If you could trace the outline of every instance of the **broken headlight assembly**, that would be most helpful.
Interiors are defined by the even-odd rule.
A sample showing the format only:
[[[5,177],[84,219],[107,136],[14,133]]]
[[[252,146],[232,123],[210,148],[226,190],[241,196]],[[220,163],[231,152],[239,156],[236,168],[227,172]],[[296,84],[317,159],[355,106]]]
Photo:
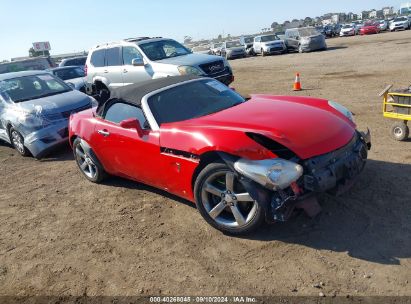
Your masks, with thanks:
[[[329,107],[330,106],[341,113],[353,122],[354,122],[353,114],[352,114],[350,110],[347,109],[347,108],[340,104],[334,101],[329,100],[328,103]]]
[[[250,179],[267,188],[274,190],[284,189],[290,186],[290,184],[298,180],[303,175],[303,167],[300,165],[290,161],[279,158],[274,159],[256,160],[258,161],[241,159],[234,163],[234,169],[242,175]]]

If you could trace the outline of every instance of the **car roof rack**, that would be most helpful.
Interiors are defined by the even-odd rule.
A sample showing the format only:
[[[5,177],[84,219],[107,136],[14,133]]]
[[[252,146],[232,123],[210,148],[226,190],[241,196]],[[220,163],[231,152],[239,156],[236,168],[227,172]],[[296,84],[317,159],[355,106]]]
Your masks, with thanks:
[[[163,38],[161,37],[137,37],[133,38],[128,38],[124,39],[124,41],[131,42],[137,42],[145,40],[159,38]]]

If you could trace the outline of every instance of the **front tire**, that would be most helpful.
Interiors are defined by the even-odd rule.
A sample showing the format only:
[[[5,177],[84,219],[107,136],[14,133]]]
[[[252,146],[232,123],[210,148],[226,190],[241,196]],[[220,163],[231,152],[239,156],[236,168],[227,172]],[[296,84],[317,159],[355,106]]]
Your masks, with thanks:
[[[73,144],[73,149],[74,157],[79,168],[83,175],[90,181],[94,183],[99,183],[107,176],[101,164],[97,158],[95,154],[86,142],[79,138],[76,138]]]
[[[24,139],[22,135],[15,129],[12,126],[9,131],[10,142],[15,149],[20,155],[25,157],[30,155],[30,153],[24,144]]]
[[[194,191],[197,208],[201,215],[210,225],[224,233],[235,235],[243,235],[251,232],[260,227],[264,220],[264,209],[258,202],[252,199],[238,179],[235,173],[226,164],[217,162],[207,165],[199,174],[195,182]]]

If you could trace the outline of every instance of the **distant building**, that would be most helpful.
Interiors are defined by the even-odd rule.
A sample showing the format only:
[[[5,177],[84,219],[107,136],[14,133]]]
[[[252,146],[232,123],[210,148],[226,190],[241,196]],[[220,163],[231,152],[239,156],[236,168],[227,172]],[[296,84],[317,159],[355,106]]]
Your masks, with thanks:
[[[346,14],[342,13],[338,13],[340,14],[336,14],[332,15],[331,20],[332,18],[333,23],[337,23],[344,22],[346,19]]]
[[[322,25],[328,25],[333,23],[333,19],[323,19],[322,21]]]
[[[383,10],[383,15],[386,16],[390,16],[394,14],[394,8],[392,7],[385,7],[381,10]]]
[[[402,15],[406,15],[411,14],[411,2],[409,2],[401,4],[399,13]]]
[[[373,10],[369,12],[369,18],[373,19],[382,18],[384,17],[383,10]]]
[[[354,13],[351,12],[347,14],[347,19],[350,20],[356,20],[358,19],[358,15]]]
[[[370,14],[370,12],[368,11],[362,11],[360,15],[360,16],[362,20],[367,19],[371,16],[369,16]]]

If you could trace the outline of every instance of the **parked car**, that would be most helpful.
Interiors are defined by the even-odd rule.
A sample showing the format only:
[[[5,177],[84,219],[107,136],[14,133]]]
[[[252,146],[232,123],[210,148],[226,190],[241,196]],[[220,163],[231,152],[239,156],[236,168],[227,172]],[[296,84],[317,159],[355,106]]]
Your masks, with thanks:
[[[269,35],[264,35],[256,36],[254,39],[253,49],[256,54],[260,54],[264,56],[271,54],[279,54],[286,53],[287,51],[287,47],[285,41],[280,39],[277,35],[273,34],[267,34]]]
[[[396,18],[391,22],[389,27],[391,32],[393,31],[400,30],[405,30],[410,29],[410,24],[411,24],[408,18],[403,16],[402,17],[398,17]]]
[[[59,67],[72,66],[79,66],[84,68],[87,58],[87,56],[77,56],[79,57],[68,58],[64,59],[60,62]]]
[[[324,36],[325,38],[326,36],[326,35],[324,26],[316,26],[315,28],[317,31],[318,32]]]
[[[385,20],[380,20],[379,22],[378,20],[380,31],[384,31],[388,30],[388,22]]]
[[[303,52],[307,52],[319,50],[323,50],[327,49],[327,45],[325,41],[325,37],[321,34],[313,27],[304,27],[306,28],[301,28],[287,29],[285,33],[287,46],[289,50],[297,51],[301,53]]]
[[[340,37],[349,36],[355,36],[357,34],[357,30],[355,25],[353,24],[346,24],[342,26],[340,33]]]
[[[249,56],[254,56],[255,54],[253,47],[254,43],[254,37],[244,37],[241,42],[242,44],[245,48],[246,54]]]
[[[55,67],[55,64],[53,60],[49,57],[36,57],[34,58],[27,59],[12,61],[10,62],[0,63],[0,74],[7,73],[23,71],[40,70],[44,70],[49,69]]]
[[[221,56],[221,49],[223,45],[222,41],[221,43],[213,43],[211,47],[211,51],[213,55]]]
[[[60,67],[48,70],[52,73],[52,74],[64,81],[75,89],[85,93],[86,89],[86,83],[84,79],[85,74],[83,69],[81,67],[77,66],[69,66],[67,67]]]
[[[195,76],[183,76],[160,79],[117,89],[110,100],[98,107],[71,116],[69,127],[70,141],[77,164],[85,178],[99,184],[108,174],[121,176],[165,190],[195,203],[202,217],[212,226],[226,233],[245,234],[259,227],[262,222],[286,221],[296,206],[309,210],[320,208],[315,198],[318,193],[338,193],[352,184],[364,167],[370,145],[370,134],[357,131],[350,111],[336,102],[309,97],[254,95],[248,101],[227,86],[211,78],[199,78]]]
[[[227,60],[232,59],[238,58],[242,58],[246,57],[246,52],[245,48],[238,39],[233,41],[228,41],[224,42],[222,47],[221,50],[221,56],[225,57]]]
[[[108,96],[113,89],[125,85],[133,84],[152,79],[189,74],[212,77],[226,84],[230,84],[234,79],[232,70],[227,60],[217,56],[201,54],[194,54],[188,49],[178,42],[174,40],[165,38],[157,38],[141,37],[139,38],[131,38],[114,43],[110,43],[96,46],[90,50],[85,67],[87,88],[87,93]]]
[[[51,149],[62,142],[66,142],[68,138],[68,119],[70,114],[91,108],[94,100],[85,94],[71,88],[61,80],[46,71],[27,71],[4,74],[0,75],[0,139],[9,143],[23,156],[33,155],[36,158],[41,158]]]
[[[209,45],[200,45],[202,46],[197,46],[192,48],[192,52],[196,54],[204,54],[211,55],[212,53]]]
[[[363,35],[376,34],[380,33],[380,30],[379,23],[372,22],[368,22],[364,24],[364,25],[360,30],[360,35]]]
[[[338,37],[340,33],[342,26],[341,24],[337,23],[333,25],[333,27],[334,37]]]

